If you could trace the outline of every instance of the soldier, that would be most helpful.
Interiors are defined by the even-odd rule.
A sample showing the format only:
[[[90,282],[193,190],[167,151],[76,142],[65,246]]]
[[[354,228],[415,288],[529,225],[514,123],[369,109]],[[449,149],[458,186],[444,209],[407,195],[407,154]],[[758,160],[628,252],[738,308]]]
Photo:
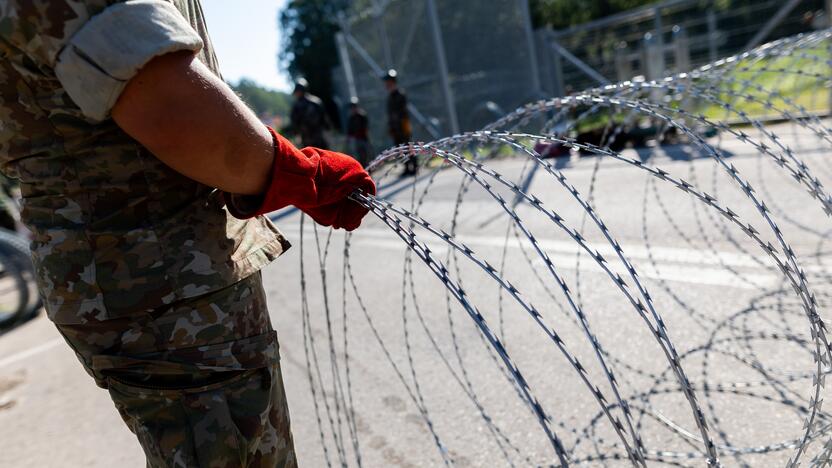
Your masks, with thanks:
[[[328,143],[323,132],[331,128],[322,102],[318,97],[308,93],[308,81],[301,77],[296,83],[293,92],[294,102],[290,116],[290,128],[293,133],[299,135],[304,146],[313,146],[321,148],[328,148]]]
[[[399,145],[407,143],[411,140],[412,132],[407,105],[407,100],[405,94],[397,85],[397,71],[391,69],[381,77],[388,92],[387,107],[388,129],[394,145]],[[406,162],[403,176],[415,175],[417,170],[417,160],[415,156],[410,156]]]
[[[366,112],[360,105],[358,97],[352,97],[350,102],[349,115],[347,122],[347,137],[350,150],[357,158],[362,165],[366,167],[370,161],[369,124],[369,120]]]
[[[21,182],[23,223],[33,232],[32,254],[47,314],[97,384],[108,390],[119,413],[142,445],[150,467],[199,466],[293,467],[296,462],[279,362],[277,337],[270,321],[259,271],[290,247],[286,239],[262,213],[294,204],[321,224],[355,230],[367,211],[346,197],[355,189],[375,193],[373,181],[350,156],[313,148],[296,149],[289,141],[263,125],[220,78],[198,0],[0,0],[0,169]]]

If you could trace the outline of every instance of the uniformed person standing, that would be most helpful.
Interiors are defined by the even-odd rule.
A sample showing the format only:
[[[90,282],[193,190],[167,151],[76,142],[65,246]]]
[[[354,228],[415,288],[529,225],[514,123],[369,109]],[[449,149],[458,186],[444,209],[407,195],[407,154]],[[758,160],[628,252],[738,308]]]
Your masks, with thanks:
[[[290,115],[290,125],[291,131],[299,136],[304,146],[313,146],[321,148],[329,148],[324,132],[331,128],[329,122],[323,102],[318,97],[308,93],[308,81],[301,77],[296,83],[293,92],[294,101]]]
[[[289,248],[287,240],[267,218],[257,215],[292,204],[320,223],[352,230],[358,227],[367,210],[346,198],[354,189],[375,193],[373,181],[350,156],[313,148],[298,149],[259,121],[220,78],[198,0],[0,0],[0,169],[21,182],[23,223],[33,232],[33,258],[47,313],[96,384],[108,390],[119,413],[142,445],[150,467],[201,466],[292,467],[296,462],[278,357],[278,340],[271,324],[259,271]]]
[[[407,104],[407,99],[403,91],[398,87],[396,70],[390,70],[381,77],[388,92],[387,107],[388,130],[394,145],[400,145],[410,142],[412,137],[412,131]],[[417,160],[415,156],[410,156],[406,162],[403,175],[407,176],[416,174],[417,168]]]
[[[349,149],[362,165],[365,167],[370,163],[369,120],[366,112],[360,105],[358,97],[352,97],[350,102],[349,115],[347,121],[347,137]]]

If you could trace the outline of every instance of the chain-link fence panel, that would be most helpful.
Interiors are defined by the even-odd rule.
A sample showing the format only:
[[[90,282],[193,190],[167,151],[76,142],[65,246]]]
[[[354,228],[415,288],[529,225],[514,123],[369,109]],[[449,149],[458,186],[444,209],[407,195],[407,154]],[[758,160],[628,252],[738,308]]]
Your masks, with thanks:
[[[744,5],[739,2],[726,2],[691,0],[671,0],[559,31],[544,30],[538,31],[543,67],[543,87],[550,94],[558,95],[599,85],[599,83],[623,81],[642,76],[649,80],[692,69],[756,46],[763,42],[827,27],[829,23],[823,0],[765,0]]]
[[[379,76],[390,67],[399,71],[399,83],[409,98],[415,140],[423,140],[481,127],[492,119],[542,95],[569,95],[572,91],[642,76],[649,80],[692,69],[757,45],[765,41],[826,27],[830,21],[822,0],[765,0],[751,4],[695,0],[669,0],[560,31],[541,29],[532,33],[526,0],[369,0],[357,3],[342,24],[341,58],[345,65],[335,71],[336,88],[344,107],[352,95],[359,97],[370,118],[372,144],[378,149],[390,146],[385,112],[387,93]]]
[[[414,139],[426,139],[458,130],[477,129],[505,112],[539,96],[535,91],[531,49],[527,37],[527,18],[520,0],[501,0],[484,3],[477,0],[394,0],[360,11],[353,11],[349,19],[343,21],[343,42],[342,59],[347,58],[356,94],[369,116],[373,143],[377,147],[389,147],[385,109],[387,94],[379,75],[390,68],[397,69],[400,86],[405,92],[411,105]],[[335,73],[334,78],[343,102],[347,102],[351,89],[342,66]]]

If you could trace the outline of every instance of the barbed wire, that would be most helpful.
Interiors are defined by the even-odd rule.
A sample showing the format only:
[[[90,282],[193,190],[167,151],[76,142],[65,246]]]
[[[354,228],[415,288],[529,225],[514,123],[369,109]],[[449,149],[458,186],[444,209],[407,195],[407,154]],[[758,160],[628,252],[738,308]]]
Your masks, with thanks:
[[[832,30],[787,38],[660,81],[631,81],[526,105],[479,131],[387,149],[368,168],[382,187],[408,159],[418,158],[421,177],[392,183],[399,188],[376,196],[355,192],[351,199],[370,210],[367,227],[343,236],[343,248],[337,256],[333,242],[342,236],[300,223],[301,310],[306,364],[324,464],[344,466],[372,464],[374,444],[361,442],[368,425],[360,417],[368,377],[363,358],[387,362],[397,388],[405,393],[442,465],[465,465],[468,456],[496,457],[505,466],[631,465],[722,466],[729,457],[736,465],[832,466],[832,414],[823,410],[826,376],[832,372],[832,350],[821,314],[832,296],[827,248],[832,201],[822,181],[832,173],[826,153],[832,145],[832,127],[813,109],[829,109]],[[434,393],[461,398],[460,411],[478,420],[487,447],[467,445],[447,435],[466,431]],[[373,266],[385,271],[394,263],[376,250],[382,241],[402,252],[401,278],[373,277]],[[374,307],[389,308],[393,295],[399,298],[400,339],[393,334],[389,314],[379,316]],[[704,290],[720,292],[714,297],[701,297],[684,268],[702,269]],[[610,193],[631,190],[640,204]],[[769,420],[778,420],[778,430],[755,430]],[[754,417],[731,404],[752,405]],[[440,368],[450,379],[437,381]],[[435,359],[439,368],[423,368]],[[313,249],[303,240],[311,234]]]

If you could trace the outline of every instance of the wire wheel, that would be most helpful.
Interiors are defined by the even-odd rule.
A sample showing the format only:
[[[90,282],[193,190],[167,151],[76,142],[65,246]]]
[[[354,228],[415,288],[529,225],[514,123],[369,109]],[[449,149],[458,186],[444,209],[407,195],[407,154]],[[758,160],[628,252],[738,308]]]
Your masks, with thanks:
[[[6,327],[27,319],[35,315],[40,308],[42,303],[35,286],[34,273],[27,241],[14,233],[9,231],[0,229],[0,328]]]

